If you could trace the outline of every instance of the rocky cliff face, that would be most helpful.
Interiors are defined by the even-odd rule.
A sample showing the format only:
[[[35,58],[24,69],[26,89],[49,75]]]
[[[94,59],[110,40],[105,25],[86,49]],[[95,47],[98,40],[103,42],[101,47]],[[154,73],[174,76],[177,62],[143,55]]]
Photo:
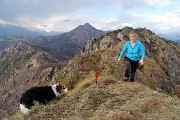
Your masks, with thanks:
[[[27,43],[22,41],[17,41],[12,47],[8,48],[1,53],[0,60],[0,66],[1,66],[0,70],[0,74],[1,80],[2,80],[8,77],[6,76],[11,76],[13,73],[14,72],[20,68],[24,67],[25,66],[29,68],[38,67],[43,63],[40,62],[46,62],[42,64],[50,63],[56,63],[59,61],[47,52],[44,52],[38,48]]]

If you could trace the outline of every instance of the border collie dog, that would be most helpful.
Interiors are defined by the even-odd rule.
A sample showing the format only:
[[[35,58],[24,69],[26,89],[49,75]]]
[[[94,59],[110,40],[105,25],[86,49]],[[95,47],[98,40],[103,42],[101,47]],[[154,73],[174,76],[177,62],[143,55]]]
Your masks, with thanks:
[[[20,109],[23,114],[27,114],[31,107],[39,103],[45,104],[54,99],[55,98],[59,97],[59,96],[63,95],[63,93],[67,91],[67,88],[66,87],[62,85],[56,84],[57,85],[47,86],[42,86],[34,87],[28,90],[24,93],[23,93],[21,98],[20,101]]]

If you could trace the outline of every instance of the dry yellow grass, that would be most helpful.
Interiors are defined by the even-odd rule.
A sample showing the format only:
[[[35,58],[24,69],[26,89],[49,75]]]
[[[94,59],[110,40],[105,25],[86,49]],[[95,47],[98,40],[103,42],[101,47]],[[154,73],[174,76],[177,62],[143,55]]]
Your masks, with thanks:
[[[134,82],[134,83],[120,81],[110,76],[111,77],[99,77],[99,84],[92,83],[93,78],[88,78],[82,82],[78,83],[75,89],[69,92],[67,96],[65,96],[61,99],[56,100],[45,106],[44,105],[40,105],[33,108],[28,116],[24,116],[20,113],[16,113],[15,115],[10,118],[10,120],[16,119],[17,120],[27,119],[28,120],[39,120],[44,119],[49,120],[53,119],[54,120],[59,120],[63,119],[70,120],[125,120],[180,120],[180,101],[178,98],[169,96],[166,94],[162,94],[158,93],[139,83]]]
[[[67,94],[69,96],[76,94],[86,88],[90,86],[94,83],[95,80],[92,78],[86,78],[84,81],[80,82],[76,85],[75,84],[75,88],[69,91]]]
[[[30,68],[31,67],[39,67],[39,65],[37,61],[37,59],[33,59],[27,63],[26,66]]]

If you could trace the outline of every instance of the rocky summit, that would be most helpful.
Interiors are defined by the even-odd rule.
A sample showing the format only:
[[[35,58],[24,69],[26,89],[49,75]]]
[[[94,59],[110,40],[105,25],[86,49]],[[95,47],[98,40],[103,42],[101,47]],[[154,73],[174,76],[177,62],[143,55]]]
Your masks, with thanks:
[[[180,44],[170,41],[161,38],[151,31],[145,28],[141,28],[135,29],[129,27],[125,27],[125,28],[114,31],[107,34],[99,39],[89,39],[89,40],[86,45],[82,51],[83,54],[87,54],[93,51],[95,52],[98,51],[104,51],[109,50],[113,52],[109,54],[108,53],[107,57],[114,58],[114,54],[118,56],[117,54],[119,54],[123,46],[128,39],[128,35],[130,31],[134,31],[138,33],[139,34],[139,38],[138,39],[142,42],[146,49],[146,54],[145,63],[143,71],[139,70],[138,73],[137,80],[155,89],[155,88],[159,88],[169,93],[176,94],[180,97],[179,88],[180,82],[179,84],[180,76],[180,60],[179,62],[180,56]],[[153,76],[158,76],[157,78],[153,78]]]

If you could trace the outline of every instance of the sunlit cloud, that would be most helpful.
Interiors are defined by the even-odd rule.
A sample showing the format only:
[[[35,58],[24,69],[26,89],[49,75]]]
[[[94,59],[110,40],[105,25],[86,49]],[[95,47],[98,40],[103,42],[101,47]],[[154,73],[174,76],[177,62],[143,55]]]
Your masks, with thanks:
[[[149,15],[151,16],[147,17],[147,21],[155,24],[156,26],[157,24],[157,28],[160,30],[164,31],[170,29],[179,27],[180,29],[180,19],[179,14],[174,13],[170,12],[168,12],[164,15]]]
[[[8,24],[6,22],[0,19],[0,24]]]
[[[147,2],[148,6],[152,6],[161,7],[168,5],[169,5],[172,0],[162,0],[164,1],[160,0],[148,0]]]

